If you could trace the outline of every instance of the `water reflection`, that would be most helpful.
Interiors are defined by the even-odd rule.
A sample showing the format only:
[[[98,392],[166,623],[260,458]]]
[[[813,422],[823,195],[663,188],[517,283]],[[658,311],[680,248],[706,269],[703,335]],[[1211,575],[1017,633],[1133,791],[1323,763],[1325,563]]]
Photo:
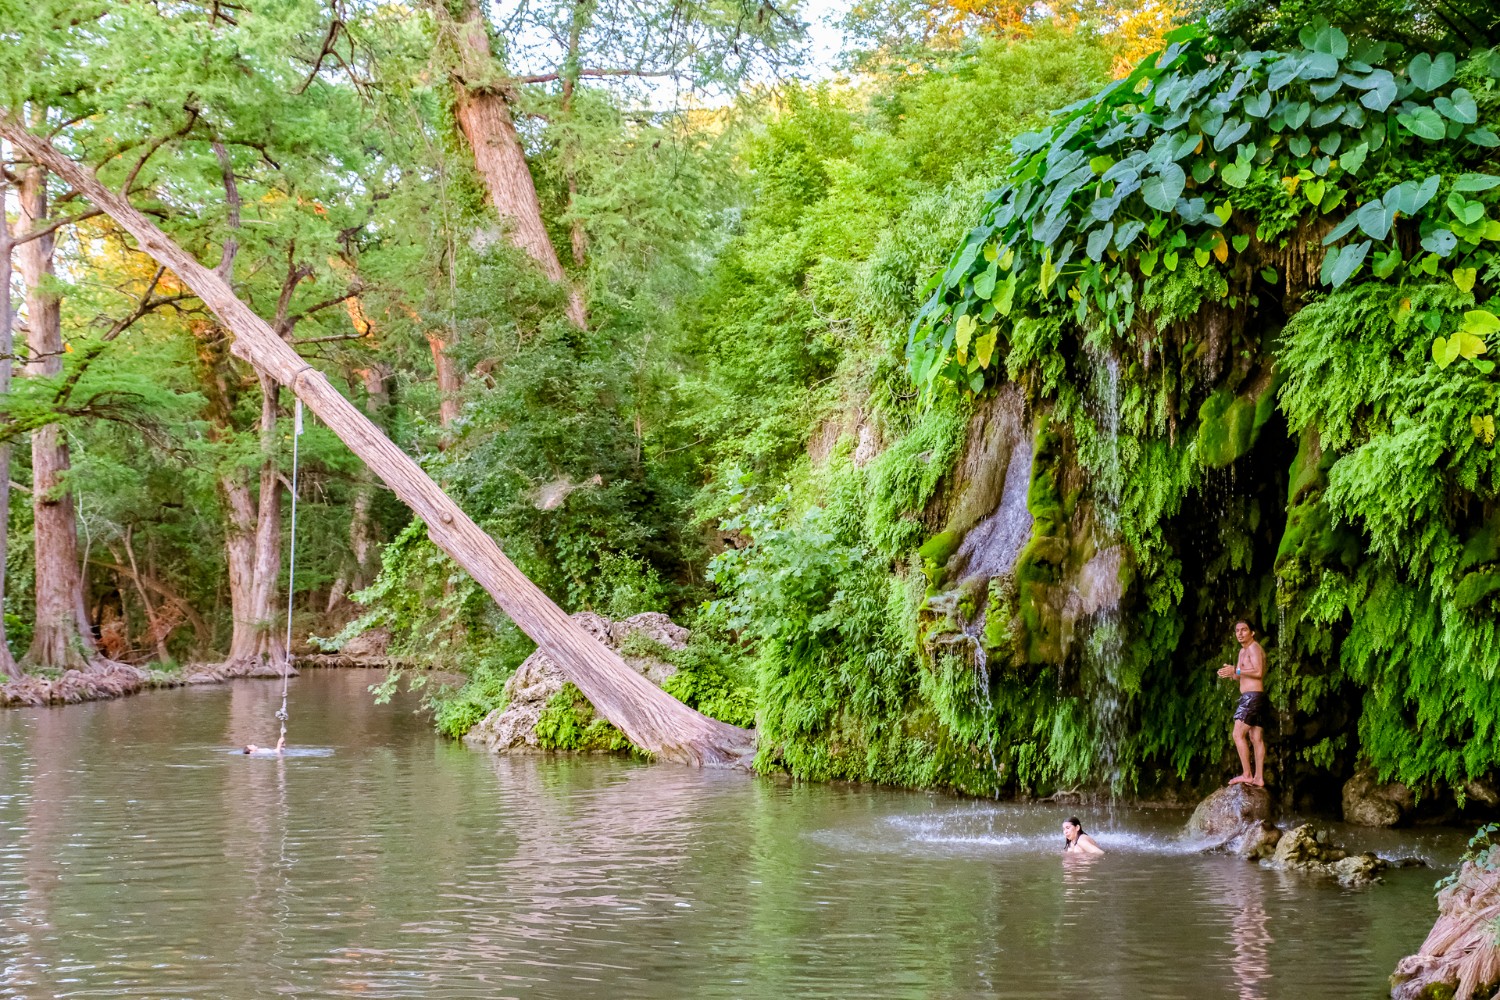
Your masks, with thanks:
[[[409,699],[374,708],[357,672],[325,672],[293,681],[293,747],[322,755],[261,759],[228,752],[273,730],[280,682],[165,693],[108,704],[0,716],[0,996],[361,997],[953,997],[1033,998],[1038,996],[1328,998],[1377,995],[1390,965],[1420,939],[1431,904],[1428,873],[1394,873],[1389,884],[1361,894],[1274,876],[1234,859],[1200,857],[1175,847],[1176,819],[1120,811],[1097,832],[1106,856],[1061,855],[1056,814],[1048,810],[852,786],[813,785],[611,760],[488,757],[433,738]]]

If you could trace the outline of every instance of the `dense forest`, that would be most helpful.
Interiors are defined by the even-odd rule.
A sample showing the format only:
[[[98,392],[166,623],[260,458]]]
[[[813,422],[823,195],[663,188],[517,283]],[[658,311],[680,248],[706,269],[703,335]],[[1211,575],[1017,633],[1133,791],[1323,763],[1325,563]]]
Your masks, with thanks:
[[[693,708],[758,733],[758,768],[992,794],[1103,786],[1142,794],[1222,780],[1232,691],[1214,677],[1242,617],[1262,634],[1280,723],[1273,770],[1315,802],[1364,766],[1446,800],[1495,794],[1500,543],[1492,291],[1500,281],[1500,33],[1485,3],[1214,4],[892,1],[848,10],[843,76],[807,79],[798,8],[727,0],[640,7],[601,0],[515,4],[253,1],[118,5],[0,2],[0,104],[10,125],[45,137],[191,252],[428,472],[554,602],[614,618],[661,610],[693,632],[666,689]],[[10,143],[0,143],[0,355],[0,495],[6,515],[0,667],[45,677],[126,661],[168,674],[194,662],[280,663],[289,589],[294,648],[331,649],[374,627],[391,631],[395,683],[422,684],[437,729],[458,737],[503,703],[503,683],[534,647],[333,433],[313,420],[294,438],[290,392],[242,360],[216,314],[81,192]],[[298,449],[297,565],[287,565],[293,441]],[[465,676],[458,685],[428,681],[428,666]],[[577,728],[553,727],[559,749],[577,746]]]

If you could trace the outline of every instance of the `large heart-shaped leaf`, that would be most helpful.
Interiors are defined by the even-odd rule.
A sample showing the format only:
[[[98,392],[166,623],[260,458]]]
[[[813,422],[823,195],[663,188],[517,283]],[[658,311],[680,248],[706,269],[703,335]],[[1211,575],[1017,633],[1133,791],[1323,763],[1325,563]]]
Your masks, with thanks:
[[[1243,107],[1245,114],[1257,119],[1265,118],[1269,113],[1272,98],[1270,93],[1262,91],[1251,95],[1244,100]]]
[[[1457,236],[1450,230],[1445,228],[1436,230],[1421,240],[1421,246],[1425,249],[1439,257],[1447,257],[1457,245]]]
[[[1482,309],[1465,311],[1462,329],[1477,336],[1488,336],[1500,332],[1500,318],[1490,311]]]
[[[1338,59],[1330,53],[1322,52],[1308,52],[1303,55],[1298,75],[1302,80],[1316,80],[1332,78],[1337,76],[1339,70]]]
[[[1415,135],[1430,141],[1437,141],[1446,137],[1446,124],[1436,110],[1426,107],[1419,107],[1408,113],[1398,114],[1397,119],[1400,124]]]
[[[1480,192],[1492,189],[1500,184],[1500,176],[1477,173],[1465,173],[1455,181],[1453,190],[1460,192]]]
[[[1358,213],[1354,212],[1345,217],[1336,227],[1323,237],[1322,244],[1327,247],[1352,232],[1358,223]]]
[[[1231,117],[1224,122],[1222,127],[1214,139],[1213,148],[1217,151],[1223,151],[1241,140],[1250,131],[1251,123],[1237,118]]]
[[[1309,137],[1301,135],[1291,136],[1287,143],[1289,151],[1296,157],[1304,157],[1308,155],[1311,149],[1311,141]]]
[[[1220,175],[1225,184],[1237,189],[1243,188],[1248,181],[1254,165],[1248,161],[1237,161],[1223,167]]]
[[[1425,206],[1435,194],[1442,177],[1435,174],[1420,183],[1413,181],[1407,181],[1393,187],[1387,191],[1382,200],[1387,207],[1406,216],[1413,216]]]
[[[1372,111],[1379,113],[1387,110],[1395,100],[1398,92],[1398,86],[1393,76],[1386,70],[1378,69],[1367,78],[1370,85],[1360,100],[1360,104]]]
[[[1381,200],[1372,200],[1361,206],[1356,215],[1360,230],[1375,240],[1385,240],[1389,233],[1394,222],[1396,210],[1388,207]]]
[[[1368,144],[1363,142],[1358,145],[1348,149],[1340,159],[1339,164],[1344,171],[1351,174],[1358,172],[1367,157],[1369,149]]]
[[[1173,209],[1186,184],[1186,176],[1181,167],[1174,163],[1167,163],[1158,175],[1146,179],[1142,184],[1141,193],[1148,206],[1164,213]]]
[[[1117,250],[1124,251],[1137,237],[1141,233],[1145,226],[1143,222],[1136,220],[1129,220],[1120,224],[1116,231],[1114,241]]]
[[[993,294],[998,276],[998,267],[992,262],[987,269],[975,278],[973,285],[974,294],[980,298],[988,300]]]
[[[1279,90],[1296,79],[1301,69],[1301,59],[1295,56],[1289,55],[1272,64],[1268,72],[1267,83],[1268,89],[1273,92]]]
[[[1088,235],[1086,248],[1088,257],[1098,263],[1102,259],[1104,252],[1108,247],[1114,231],[1113,223],[1107,223],[1104,227],[1091,231]]]
[[[1413,58],[1408,67],[1408,73],[1413,83],[1423,90],[1430,92],[1444,85],[1453,78],[1456,67],[1456,61],[1452,52],[1441,52],[1434,56],[1422,53]]]
[[[1488,148],[1500,147],[1500,138],[1488,128],[1480,128],[1471,131],[1464,137],[1473,144]]]
[[[1339,250],[1337,258],[1329,274],[1329,283],[1335,288],[1340,287],[1351,278],[1364,261],[1372,244],[1368,240],[1357,244],[1350,245]]]
[[[1341,102],[1315,108],[1310,117],[1310,124],[1316,128],[1323,128],[1340,118],[1344,112],[1344,106]]]
[[[1471,93],[1462,87],[1454,90],[1451,97],[1440,96],[1434,99],[1435,109],[1446,118],[1464,124],[1474,124],[1477,120],[1477,104]]]

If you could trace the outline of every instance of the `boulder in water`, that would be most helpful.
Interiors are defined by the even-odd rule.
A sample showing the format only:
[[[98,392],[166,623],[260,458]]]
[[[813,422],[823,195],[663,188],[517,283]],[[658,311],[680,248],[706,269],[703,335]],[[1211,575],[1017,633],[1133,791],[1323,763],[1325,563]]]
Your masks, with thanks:
[[[1410,789],[1399,783],[1382,783],[1373,769],[1368,768],[1358,772],[1344,785],[1342,795],[1343,815],[1346,822],[1355,825],[1375,827],[1390,827],[1401,823],[1415,807],[1415,797]]]
[[[1278,827],[1266,819],[1246,826],[1240,835],[1223,844],[1223,850],[1251,860],[1260,860],[1272,857],[1283,833]]]
[[[561,669],[539,648],[521,664],[505,685],[506,705],[492,712],[464,737],[466,743],[496,752],[541,752],[536,727],[549,700],[562,690],[567,681]],[[690,631],[675,624],[667,615],[653,612],[640,614],[615,622],[589,611],[572,615],[574,621],[600,641],[621,654],[626,663],[658,686],[677,671],[675,666],[651,655],[625,655],[624,648],[635,635],[671,650],[679,650],[685,647]]]
[[[1258,827],[1272,820],[1274,812],[1269,794],[1262,788],[1241,783],[1220,788],[1203,800],[1194,811],[1188,823],[1187,834],[1190,839],[1207,842],[1216,847],[1221,847],[1243,836],[1250,827]]]

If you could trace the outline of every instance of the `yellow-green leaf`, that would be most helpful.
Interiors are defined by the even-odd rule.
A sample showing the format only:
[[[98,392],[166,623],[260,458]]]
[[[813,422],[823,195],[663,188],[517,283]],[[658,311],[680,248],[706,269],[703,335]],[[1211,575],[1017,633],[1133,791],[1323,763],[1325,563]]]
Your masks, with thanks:
[[[998,270],[1007,270],[1013,265],[1015,253],[1013,249],[1007,248],[997,262]]]
[[[1456,286],[1463,292],[1468,293],[1472,291],[1476,280],[1477,272],[1476,268],[1456,268],[1453,273],[1453,280]]]
[[[959,360],[962,364],[969,343],[977,324],[973,316],[967,314],[960,318],[956,326],[955,345],[957,349]]]
[[[1495,437],[1495,428],[1494,417],[1491,413],[1482,416],[1478,415],[1471,416],[1471,427],[1476,437],[1482,439],[1486,445],[1493,444]]]
[[[1205,249],[1194,249],[1194,259],[1200,268],[1206,267],[1210,258],[1210,252]]]
[[[993,355],[997,337],[997,329],[992,326],[978,338],[975,347],[975,356],[980,368],[988,368]]]
[[[1050,247],[1046,252],[1040,266],[1039,282],[1041,293],[1046,296],[1057,275],[1057,268],[1053,265]]]
[[[1449,357],[1449,342],[1447,338],[1440,336],[1435,338],[1432,347],[1432,358],[1439,368],[1446,368],[1455,360],[1456,355]]]
[[[1500,317],[1485,309],[1476,309],[1465,312],[1461,329],[1467,332],[1481,337],[1500,332]]]
[[[1459,330],[1450,341],[1457,339],[1459,345],[1459,353],[1463,358],[1472,359],[1487,352],[1486,342],[1481,338],[1464,330]]]

